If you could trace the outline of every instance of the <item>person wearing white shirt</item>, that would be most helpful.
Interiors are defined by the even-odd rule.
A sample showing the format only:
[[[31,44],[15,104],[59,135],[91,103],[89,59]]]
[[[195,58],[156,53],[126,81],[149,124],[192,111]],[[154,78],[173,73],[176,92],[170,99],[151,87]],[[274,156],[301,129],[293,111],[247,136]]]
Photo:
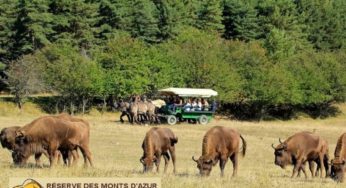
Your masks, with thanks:
[[[188,112],[191,111],[191,107],[192,107],[191,103],[191,99],[188,99],[187,103],[184,105],[184,111]]]

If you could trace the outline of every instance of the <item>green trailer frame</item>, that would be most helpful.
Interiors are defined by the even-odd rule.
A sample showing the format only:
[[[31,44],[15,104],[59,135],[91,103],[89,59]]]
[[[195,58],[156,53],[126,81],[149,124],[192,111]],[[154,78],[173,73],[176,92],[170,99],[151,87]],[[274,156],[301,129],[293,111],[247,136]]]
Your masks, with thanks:
[[[166,105],[160,109],[160,113],[159,116],[167,120],[168,125],[173,125],[177,123],[178,121],[191,120],[195,121],[203,125],[204,125],[211,121],[212,118],[215,111],[215,107],[213,107],[207,110],[197,111],[185,111],[183,107],[184,106],[180,106],[176,105],[170,106]],[[159,90],[160,95],[168,95],[173,96],[175,95],[184,98],[191,97],[208,98],[212,97],[217,96],[217,92],[213,90],[209,89],[202,89],[182,88],[169,88],[165,89]]]

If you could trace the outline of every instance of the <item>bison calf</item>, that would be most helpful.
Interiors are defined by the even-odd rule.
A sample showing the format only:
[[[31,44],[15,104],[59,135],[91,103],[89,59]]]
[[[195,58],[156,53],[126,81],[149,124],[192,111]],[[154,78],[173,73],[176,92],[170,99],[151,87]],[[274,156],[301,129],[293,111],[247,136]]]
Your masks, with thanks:
[[[331,178],[335,180],[335,181],[342,182],[344,181],[344,175],[346,171],[346,133],[345,133],[341,135],[338,140],[337,143],[334,154],[334,158],[331,162],[331,175],[330,173]]]
[[[176,171],[176,167],[175,160],[176,162],[175,149],[175,145],[178,141],[178,139],[170,129],[166,128],[160,128],[154,127],[156,128],[151,128],[146,134],[146,135],[142,144],[143,154],[144,155],[140,158],[140,162],[143,164],[144,170],[144,172],[148,172],[152,170],[154,164],[154,162],[157,168],[157,172],[159,172],[159,168],[161,155],[164,157],[165,163],[164,172],[166,172],[169,160],[170,160],[170,156],[172,157],[173,165],[173,170],[174,174]]]
[[[225,165],[229,157],[233,164],[233,176],[236,176],[238,167],[238,157],[239,153],[240,140],[242,140],[242,156],[245,156],[246,150],[246,141],[236,130],[229,128],[218,126],[216,126],[207,131],[203,139],[202,148],[202,155],[197,161],[193,156],[192,158],[197,164],[197,168],[198,168],[202,176],[207,176],[211,173],[212,166],[216,165],[219,160],[220,162],[221,176],[224,176],[224,171]]]

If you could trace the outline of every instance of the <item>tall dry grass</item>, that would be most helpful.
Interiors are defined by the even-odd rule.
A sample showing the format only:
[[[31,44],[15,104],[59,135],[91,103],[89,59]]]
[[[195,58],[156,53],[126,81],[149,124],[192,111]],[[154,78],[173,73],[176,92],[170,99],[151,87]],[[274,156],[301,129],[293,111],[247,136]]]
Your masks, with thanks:
[[[277,144],[279,136],[283,139],[299,131],[308,130],[314,130],[329,142],[330,153],[332,157],[337,138],[346,130],[346,119],[343,114],[339,117],[322,120],[303,119],[287,121],[255,122],[244,122],[224,120],[214,120],[206,126],[189,124],[181,124],[173,126],[161,125],[161,127],[170,127],[180,139],[176,146],[177,160],[177,174],[172,174],[172,166],[170,162],[167,174],[163,174],[163,159],[160,173],[142,174],[142,166],[139,160],[142,155],[141,143],[146,133],[152,126],[134,126],[127,124],[120,124],[118,120],[119,114],[106,113],[82,116],[91,123],[91,134],[90,145],[95,165],[95,168],[82,168],[82,157],[77,167],[70,168],[60,165],[51,169],[47,167],[41,168],[32,167],[35,159],[31,158],[27,167],[19,168],[12,166],[10,153],[8,150],[0,149],[0,187],[7,187],[9,177],[135,177],[161,177],[163,187],[230,187],[313,187],[341,187],[345,185],[338,185],[330,179],[310,178],[290,178],[292,167],[282,169],[274,165],[274,157],[271,143]],[[195,162],[191,160],[192,155],[198,157],[201,153],[201,142],[205,131],[216,125],[231,127],[238,130],[245,138],[248,144],[248,149],[245,157],[241,158],[237,177],[231,179],[232,165],[230,161],[226,164],[225,177],[221,178],[218,165],[214,167],[209,178],[200,178]],[[24,125],[40,115],[24,114],[0,116],[0,128],[17,125]],[[44,164],[48,165],[47,159],[42,156]]]
[[[26,116],[38,116],[43,114],[42,110],[35,104],[30,102],[25,103],[25,104],[21,110],[17,107],[15,103],[10,102],[6,102],[0,101],[0,116],[20,116],[18,115]]]

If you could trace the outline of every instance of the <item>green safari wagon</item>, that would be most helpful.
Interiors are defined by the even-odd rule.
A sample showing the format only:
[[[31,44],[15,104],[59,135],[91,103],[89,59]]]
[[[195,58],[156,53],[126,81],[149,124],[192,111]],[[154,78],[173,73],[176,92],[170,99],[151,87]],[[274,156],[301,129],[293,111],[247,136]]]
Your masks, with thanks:
[[[217,96],[218,94],[217,92],[211,89],[182,88],[168,88],[159,90],[159,95],[166,101],[166,105],[160,108],[159,113],[159,117],[166,119],[169,125],[173,125],[179,122],[185,121],[189,121],[197,122],[203,125],[207,124],[211,120],[216,109],[216,105],[215,98],[211,104],[207,101]],[[196,106],[192,101],[196,101]]]

